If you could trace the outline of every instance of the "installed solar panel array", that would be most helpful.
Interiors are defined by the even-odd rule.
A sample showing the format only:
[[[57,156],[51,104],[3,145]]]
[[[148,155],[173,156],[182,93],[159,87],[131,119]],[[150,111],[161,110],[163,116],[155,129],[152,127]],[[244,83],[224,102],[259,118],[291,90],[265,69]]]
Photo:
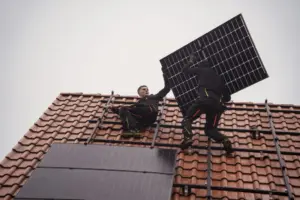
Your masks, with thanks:
[[[166,74],[175,97],[184,115],[187,109],[194,101],[197,95],[196,92],[197,81],[195,76],[184,75],[181,71],[183,67],[187,62],[191,53],[195,53],[200,57],[199,62],[205,58],[200,51],[201,45],[206,58],[210,60],[213,65],[212,67],[224,80],[228,89],[231,94],[235,93],[268,77],[268,75],[261,60],[251,37],[244,20],[241,14],[240,14],[214,29],[160,60],[162,67],[162,71]]]

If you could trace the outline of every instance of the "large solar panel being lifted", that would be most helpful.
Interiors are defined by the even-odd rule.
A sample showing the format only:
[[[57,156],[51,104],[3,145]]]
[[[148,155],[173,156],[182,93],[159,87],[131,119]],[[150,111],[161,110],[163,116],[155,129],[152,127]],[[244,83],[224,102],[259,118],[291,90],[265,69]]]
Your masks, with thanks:
[[[160,60],[162,67],[162,71],[166,74],[175,97],[183,114],[185,114],[189,106],[193,103],[197,96],[196,90],[197,84],[196,76],[191,76],[183,74],[181,71],[183,67],[188,61],[190,54],[194,53],[200,58],[197,63],[202,61],[204,59],[209,59],[215,72],[222,77],[230,94],[235,93],[260,81],[269,77],[254,44],[242,15],[240,14],[200,37]],[[201,47],[203,50],[203,55],[201,52]]]

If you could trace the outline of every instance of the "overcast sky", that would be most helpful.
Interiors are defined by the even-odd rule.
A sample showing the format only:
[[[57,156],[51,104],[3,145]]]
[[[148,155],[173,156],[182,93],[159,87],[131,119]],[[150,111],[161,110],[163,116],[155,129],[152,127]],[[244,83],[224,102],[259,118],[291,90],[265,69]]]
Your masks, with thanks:
[[[297,87],[300,83],[298,76],[300,72],[297,61],[300,57],[299,47],[300,43],[300,1],[296,0],[231,0],[155,0],[147,1],[137,0],[83,1],[69,0],[46,0],[40,1],[24,0],[0,0],[0,85],[1,89],[0,108],[1,137],[0,142],[0,161],[4,157],[42,114],[61,92],[77,92],[110,94],[111,90],[120,95],[136,95],[136,90],[139,85],[144,84],[148,85],[151,92],[155,93],[163,87],[160,59],[233,17],[242,13],[261,58],[270,77],[232,96],[233,101],[242,101],[263,102],[267,97],[270,102],[288,104],[300,104],[300,93]],[[173,97],[173,93],[169,93],[168,97]]]

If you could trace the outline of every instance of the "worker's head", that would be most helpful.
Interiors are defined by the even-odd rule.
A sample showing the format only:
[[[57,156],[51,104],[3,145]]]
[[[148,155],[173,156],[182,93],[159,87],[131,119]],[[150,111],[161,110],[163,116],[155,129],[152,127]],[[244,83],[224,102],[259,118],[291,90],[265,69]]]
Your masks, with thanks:
[[[142,98],[148,95],[149,95],[149,91],[147,86],[145,85],[141,85],[137,90],[139,96]]]

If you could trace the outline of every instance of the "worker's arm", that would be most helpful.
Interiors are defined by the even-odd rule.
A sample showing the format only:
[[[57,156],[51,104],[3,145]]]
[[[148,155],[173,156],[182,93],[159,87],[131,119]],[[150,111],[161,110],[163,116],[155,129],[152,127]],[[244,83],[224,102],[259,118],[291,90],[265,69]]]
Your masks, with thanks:
[[[117,114],[119,114],[119,110],[122,108],[126,108],[129,109],[133,108],[137,106],[137,103],[134,103],[130,105],[123,105],[113,106],[111,105],[107,108],[110,110],[114,113]]]
[[[163,89],[161,89],[158,93],[154,95],[154,98],[158,99],[162,99],[170,92],[170,88],[167,78],[165,74],[163,74],[164,80],[164,84],[165,84]]]

